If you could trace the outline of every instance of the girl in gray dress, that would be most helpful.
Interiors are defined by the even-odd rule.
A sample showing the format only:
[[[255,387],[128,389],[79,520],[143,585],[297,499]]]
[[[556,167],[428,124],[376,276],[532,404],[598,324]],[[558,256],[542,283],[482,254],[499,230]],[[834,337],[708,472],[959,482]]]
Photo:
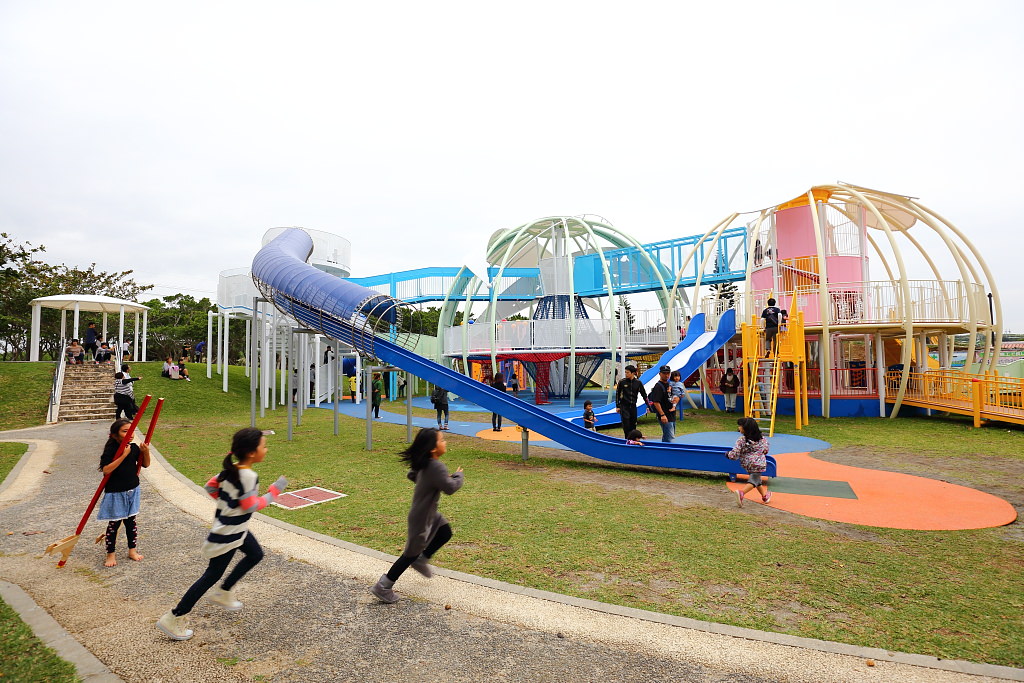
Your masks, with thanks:
[[[395,603],[399,598],[392,589],[394,584],[409,566],[428,579],[434,575],[428,561],[452,536],[451,524],[437,511],[441,492],[450,495],[459,490],[464,480],[461,466],[450,476],[447,467],[439,460],[446,452],[445,434],[437,429],[425,428],[419,431],[410,447],[402,453],[402,461],[411,466],[407,477],[415,483],[412,505],[408,517],[408,537],[403,553],[369,591],[384,603]]]

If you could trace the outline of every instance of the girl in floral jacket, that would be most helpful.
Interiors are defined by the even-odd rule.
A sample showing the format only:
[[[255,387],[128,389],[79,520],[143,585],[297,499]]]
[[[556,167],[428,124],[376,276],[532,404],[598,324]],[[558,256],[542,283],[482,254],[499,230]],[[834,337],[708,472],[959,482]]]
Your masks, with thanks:
[[[768,491],[766,481],[761,474],[767,470],[767,463],[766,456],[769,450],[769,443],[767,438],[763,436],[757,423],[753,418],[745,417],[737,420],[738,430],[742,436],[736,440],[736,445],[727,454],[728,458],[739,461],[744,470],[748,473],[748,482],[740,489],[736,491],[739,506],[742,507],[746,495],[751,491],[756,488],[761,495],[765,504],[770,502],[772,493]]]

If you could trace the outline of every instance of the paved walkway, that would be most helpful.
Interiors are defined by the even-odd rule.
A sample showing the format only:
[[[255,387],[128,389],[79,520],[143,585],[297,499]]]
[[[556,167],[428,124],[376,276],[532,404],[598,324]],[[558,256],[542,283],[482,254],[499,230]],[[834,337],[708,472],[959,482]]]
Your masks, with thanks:
[[[397,585],[404,599],[394,605],[379,604],[366,590],[393,558],[258,515],[250,526],[268,552],[264,561],[236,589],[246,606],[242,612],[228,613],[202,600],[192,614],[193,640],[178,643],[164,638],[152,625],[206,567],[198,552],[211,516],[212,502],[159,458],[145,474],[140,524],[142,563],[128,561],[122,547],[117,568],[103,568],[103,549],[91,542],[103,527],[98,521],[89,524],[66,568],[58,570],[53,559],[40,557],[45,545],[72,532],[99,478],[95,467],[108,425],[94,421],[0,433],[0,439],[30,441],[34,447],[0,489],[0,579],[19,585],[66,630],[124,681],[290,680],[313,681],[775,681],[981,681],[984,674],[1024,680],[1024,671],[938,660],[722,626],[578,600],[443,570],[431,581],[410,572]]]

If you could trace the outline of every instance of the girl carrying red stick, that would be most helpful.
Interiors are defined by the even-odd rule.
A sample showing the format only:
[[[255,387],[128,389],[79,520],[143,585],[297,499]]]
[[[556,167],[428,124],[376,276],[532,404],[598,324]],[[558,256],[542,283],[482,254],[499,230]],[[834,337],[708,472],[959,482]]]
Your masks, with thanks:
[[[142,561],[143,555],[137,551],[137,531],[136,516],[140,510],[141,498],[139,472],[141,468],[150,466],[150,449],[148,443],[139,444],[131,443],[120,456],[116,457],[122,442],[126,437],[131,425],[130,420],[120,419],[112,423],[109,436],[101,456],[99,469],[105,475],[109,475],[97,516],[98,521],[109,521],[105,532],[106,556],[104,567],[116,566],[116,539],[118,530],[123,521],[128,545],[128,557],[135,561]]]

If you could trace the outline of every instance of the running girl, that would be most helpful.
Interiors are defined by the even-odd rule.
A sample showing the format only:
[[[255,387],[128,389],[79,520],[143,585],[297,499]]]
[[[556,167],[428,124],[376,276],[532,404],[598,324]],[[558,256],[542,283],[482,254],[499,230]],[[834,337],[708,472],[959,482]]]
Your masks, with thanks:
[[[742,434],[737,440],[734,448],[727,453],[727,457],[734,460],[739,460],[740,464],[748,474],[748,481],[743,488],[736,491],[739,506],[742,507],[747,494],[755,488],[759,491],[765,504],[770,503],[772,493],[767,490],[767,484],[762,478],[762,474],[767,468],[766,456],[769,450],[769,440],[763,436],[757,423],[753,418],[745,417],[737,420],[738,431]]]
[[[158,629],[174,640],[186,640],[192,637],[193,631],[187,627],[186,616],[198,601],[224,574],[236,550],[240,548],[244,556],[219,587],[210,596],[211,601],[230,611],[240,610],[244,605],[234,597],[232,590],[235,584],[263,558],[263,550],[247,526],[250,516],[275,500],[286,487],[288,481],[281,475],[262,497],[258,495],[258,476],[251,466],[263,461],[267,453],[266,437],[260,429],[244,428],[234,434],[231,451],[224,459],[222,472],[209,480],[204,489],[217,501],[214,523],[200,552],[210,563],[203,575],[192,585],[174,608],[163,615],[156,624]]]
[[[408,532],[407,541],[402,555],[369,591],[384,603],[394,603],[400,598],[392,589],[394,584],[409,566],[426,578],[431,578],[433,573],[428,560],[453,536],[450,524],[438,511],[438,501],[442,492],[449,495],[455,493],[464,483],[463,471],[460,466],[453,475],[449,475],[447,467],[439,460],[446,452],[446,442],[444,433],[434,428],[424,428],[419,431],[410,447],[402,453],[402,461],[408,464],[411,468],[407,475],[415,484],[412,504],[408,517]]]
[[[120,457],[115,456],[131,425],[129,420],[120,419],[112,423],[109,436],[102,453],[99,468],[108,479],[97,517],[101,521],[108,521],[105,537],[106,553],[105,567],[112,567],[117,565],[115,552],[117,532],[123,521],[128,545],[128,557],[134,561],[141,561],[144,556],[137,551],[137,531],[136,518],[141,504],[140,481],[137,473],[139,463],[144,467],[150,466],[150,450],[148,445],[132,443],[124,451]]]

